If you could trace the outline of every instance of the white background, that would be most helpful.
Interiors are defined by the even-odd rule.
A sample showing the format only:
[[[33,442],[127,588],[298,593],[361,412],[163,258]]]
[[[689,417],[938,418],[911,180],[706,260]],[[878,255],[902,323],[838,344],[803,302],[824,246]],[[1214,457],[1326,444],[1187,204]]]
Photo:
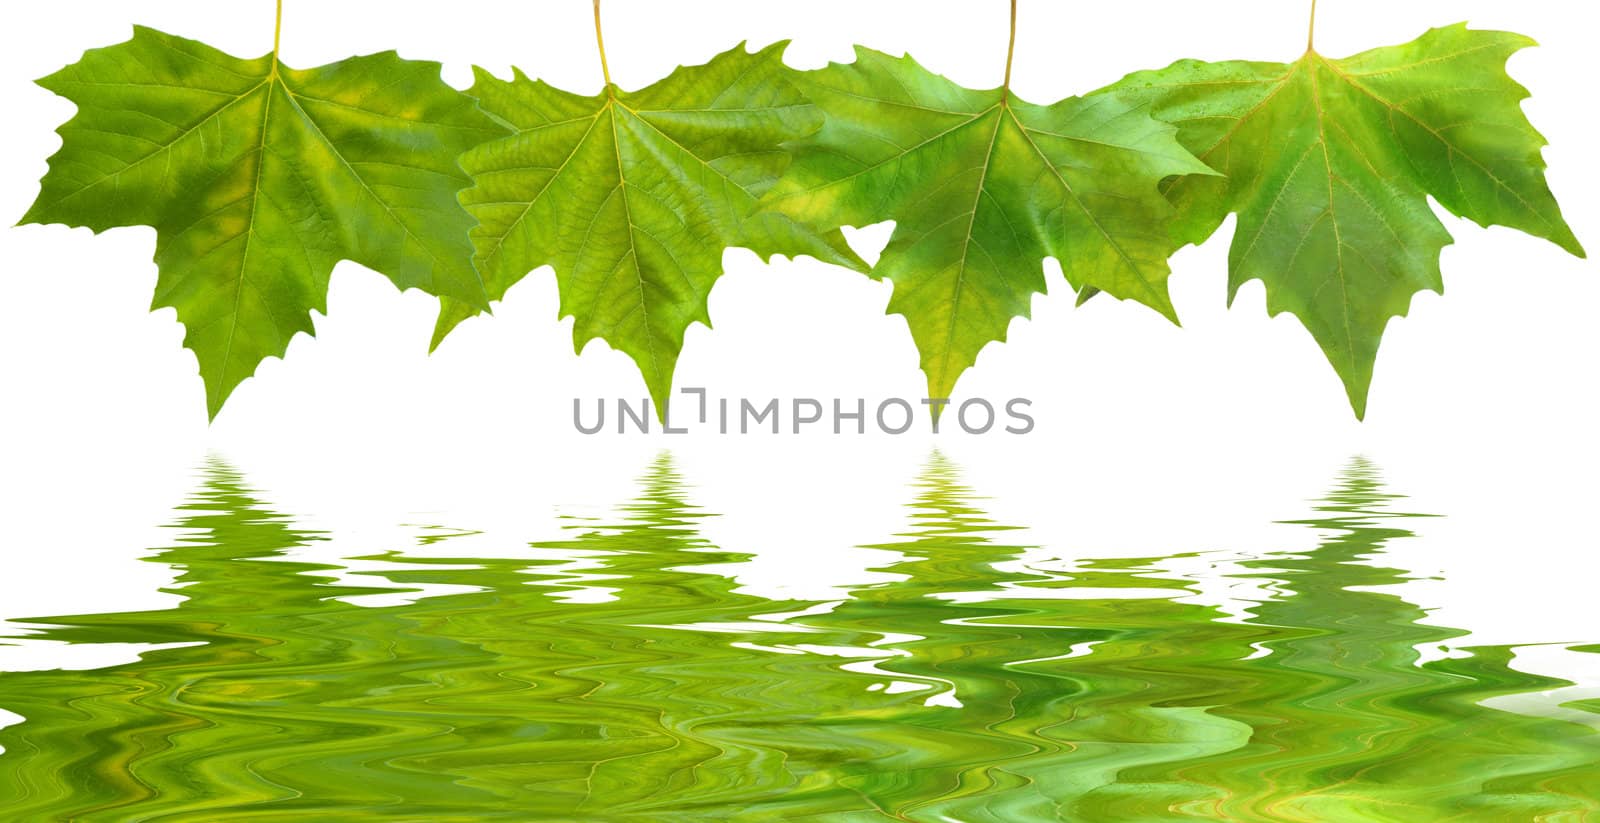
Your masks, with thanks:
[[[1315,534],[1271,521],[1302,516],[1353,454],[1373,458],[1413,509],[1443,514],[1385,560],[1425,575],[1406,594],[1483,643],[1600,641],[1595,530],[1600,282],[1594,265],[1511,230],[1482,228],[1443,216],[1458,242],[1443,253],[1448,296],[1425,294],[1388,331],[1365,424],[1354,422],[1336,377],[1292,317],[1266,318],[1260,283],[1245,286],[1231,312],[1224,307],[1228,226],[1203,247],[1178,254],[1172,285],[1185,328],[1176,329],[1147,309],[1101,297],[1079,310],[1061,278],[960,383],[958,396],[1031,397],[1039,427],[1030,436],[833,436],[824,425],[807,435],[582,437],[571,429],[571,399],[644,395],[633,363],[597,342],[576,355],[547,269],[512,290],[493,318],[468,322],[433,356],[426,355],[434,302],[348,262],[335,270],[327,317],[238,390],[209,427],[195,364],[171,311],[147,312],[155,277],[151,229],[88,230],[31,226],[0,231],[0,546],[0,617],[162,606],[171,570],[138,559],[144,549],[172,541],[162,530],[208,451],[230,459],[277,509],[334,534],[324,551],[345,555],[409,548],[419,522],[486,530],[473,546],[507,550],[556,533],[555,512],[624,502],[655,452],[671,447],[698,503],[722,516],[706,524],[707,538],[756,558],[738,574],[753,591],[823,596],[882,560],[854,548],[905,528],[907,485],[935,446],[961,464],[996,520],[1032,528],[1026,539],[1056,557],[1284,550],[1312,546]],[[715,329],[690,329],[677,380],[727,397],[921,398],[924,383],[903,319],[884,315],[890,286],[807,260],[766,265],[735,249],[710,300]],[[1003,75],[1005,0],[606,0],[607,39],[613,77],[634,89],[746,39],[755,45],[793,37],[788,60],[800,68],[851,58],[851,43],[902,52],[968,86],[995,86]],[[1520,30],[1544,44],[1513,58],[1512,74],[1536,92],[1525,110],[1548,138],[1552,185],[1579,237],[1600,250],[1600,165],[1594,158],[1594,11],[1571,0],[1323,0],[1317,45],[1330,56],[1411,40],[1432,24]],[[282,57],[299,68],[395,47],[406,58],[442,61],[447,81],[465,87],[474,61],[504,76],[512,63],[559,86],[589,93],[601,87],[587,0],[414,2],[287,0]],[[1023,1],[1014,88],[1042,103],[1182,58],[1290,60],[1304,47],[1307,4],[1280,0]],[[92,47],[126,40],[135,21],[251,57],[271,49],[272,2],[56,0],[9,9],[0,32],[0,219],[23,214],[73,105],[31,84]],[[852,235],[868,255],[888,237],[881,227]]]

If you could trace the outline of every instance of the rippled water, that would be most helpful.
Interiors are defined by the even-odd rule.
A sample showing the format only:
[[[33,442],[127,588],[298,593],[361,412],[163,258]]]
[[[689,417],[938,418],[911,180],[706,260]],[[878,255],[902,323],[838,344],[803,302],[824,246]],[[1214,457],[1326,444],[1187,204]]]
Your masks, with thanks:
[[[0,708],[20,717],[0,731],[0,820],[38,820],[841,820],[1011,821],[1220,819],[1277,821],[1590,820],[1600,816],[1600,701],[1564,697],[1566,682],[1513,670],[1511,647],[1447,645],[1465,633],[1424,623],[1424,611],[1386,589],[1409,575],[1384,565],[1385,546],[1428,524],[1384,490],[1376,468],[1356,460],[1301,526],[1320,536],[1316,549],[1225,561],[1202,553],[1155,558],[1039,563],[984,513],[951,464],[936,456],[908,496],[914,527],[886,548],[888,582],[859,586],[839,602],[770,601],[741,591],[729,575],[747,555],[708,544],[696,529],[704,517],[664,456],[614,522],[571,520],[568,540],[530,545],[517,559],[464,559],[439,547],[460,533],[442,529],[378,559],[405,561],[361,588],[342,569],[285,556],[324,537],[267,508],[234,469],[213,463],[176,523],[180,537],[148,559],[181,570],[172,610],[29,619],[30,642],[167,644],[130,663],[85,671],[0,672]],[[1246,609],[1224,610],[1196,593],[1207,575],[1259,594]],[[406,603],[368,597],[399,586],[431,594]]]

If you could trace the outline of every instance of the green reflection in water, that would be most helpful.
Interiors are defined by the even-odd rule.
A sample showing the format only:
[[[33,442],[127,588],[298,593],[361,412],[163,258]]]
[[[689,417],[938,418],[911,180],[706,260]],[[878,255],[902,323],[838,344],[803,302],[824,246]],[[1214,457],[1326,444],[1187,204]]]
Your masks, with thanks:
[[[531,545],[508,560],[426,557],[451,535],[434,532],[416,550],[373,558],[409,564],[362,587],[335,583],[337,567],[291,559],[322,538],[267,510],[227,466],[208,466],[202,491],[182,511],[183,540],[150,558],[182,570],[173,610],[33,620],[37,638],[74,643],[176,643],[131,663],[92,670],[0,673],[0,706],[25,719],[0,731],[0,817],[5,820],[863,820],[1587,820],[1600,813],[1600,705],[1545,695],[1567,683],[1512,670],[1510,647],[1467,647],[1424,663],[1417,653],[1463,634],[1424,623],[1425,612],[1384,589],[1406,575],[1379,562],[1386,543],[1411,535],[1371,466],[1357,460],[1305,525],[1321,535],[1316,549],[1246,560],[1230,577],[1266,584],[1275,595],[1234,614],[1208,604],[1175,563],[1208,565],[1207,555],[1047,563],[988,519],[948,462],[936,456],[917,485],[911,531],[887,545],[893,582],[858,587],[842,603],[774,602],[739,591],[727,568],[747,558],[708,544],[668,458],[656,462],[614,524],[572,521],[569,540]],[[408,604],[364,605],[361,596],[442,585],[458,587]]]

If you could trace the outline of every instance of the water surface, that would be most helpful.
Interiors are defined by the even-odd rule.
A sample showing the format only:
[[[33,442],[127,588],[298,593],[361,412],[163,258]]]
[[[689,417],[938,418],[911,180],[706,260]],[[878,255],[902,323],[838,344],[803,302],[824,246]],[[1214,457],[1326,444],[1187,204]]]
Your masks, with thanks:
[[[377,572],[294,558],[326,537],[269,508],[236,470],[214,461],[175,520],[175,540],[147,557],[179,571],[171,610],[25,619],[29,642],[161,644],[132,662],[84,671],[0,672],[0,708],[17,716],[0,733],[0,820],[785,820],[874,821],[1235,820],[1254,821],[1591,820],[1600,814],[1600,701],[1564,698],[1566,682],[1513,669],[1513,646],[1477,646],[1398,595],[1409,573],[1385,565],[1386,547],[1428,527],[1358,459],[1296,525],[1318,535],[1316,548],[1228,560],[1195,550],[1160,557],[1046,562],[1018,529],[992,522],[951,463],[936,455],[907,494],[911,528],[883,549],[889,581],[853,587],[842,601],[771,601],[744,590],[731,576],[750,555],[699,536],[705,517],[666,455],[642,476],[638,495],[605,521],[571,518],[566,540],[534,543],[510,557],[465,559],[442,546],[465,532],[441,527],[366,560],[404,561]],[[1261,596],[1238,609],[1199,595],[1203,577],[1224,577]]]

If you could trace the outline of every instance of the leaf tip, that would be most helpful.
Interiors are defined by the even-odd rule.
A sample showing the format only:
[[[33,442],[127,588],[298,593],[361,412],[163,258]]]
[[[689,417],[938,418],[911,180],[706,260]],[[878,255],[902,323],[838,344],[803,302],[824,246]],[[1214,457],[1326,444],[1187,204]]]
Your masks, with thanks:
[[[1373,374],[1373,361],[1368,359],[1364,366],[1353,364],[1349,370],[1334,362],[1335,370],[1344,386],[1351,409],[1358,422],[1364,422],[1368,409],[1368,403]],[[1330,353],[1330,362],[1334,361]]]
[[[1356,421],[1364,423],[1367,412],[1367,393],[1363,390],[1358,397],[1354,395],[1350,396],[1351,407]]]
[[[214,388],[207,384],[206,389],[207,421],[208,426],[213,424],[232,392],[232,388]]]
[[[1243,284],[1247,280],[1241,280],[1237,278],[1230,273],[1229,281],[1227,285],[1225,304],[1225,309],[1232,310],[1238,294]],[[1269,316],[1274,316],[1269,305]]]
[[[1162,289],[1160,293],[1156,295],[1158,300],[1148,305],[1164,317],[1175,327],[1182,328],[1182,324],[1175,306],[1166,290]]]
[[[43,225],[44,222],[37,213],[39,209],[39,204],[35,201],[27,210],[11,227],[15,228],[27,225]]]

